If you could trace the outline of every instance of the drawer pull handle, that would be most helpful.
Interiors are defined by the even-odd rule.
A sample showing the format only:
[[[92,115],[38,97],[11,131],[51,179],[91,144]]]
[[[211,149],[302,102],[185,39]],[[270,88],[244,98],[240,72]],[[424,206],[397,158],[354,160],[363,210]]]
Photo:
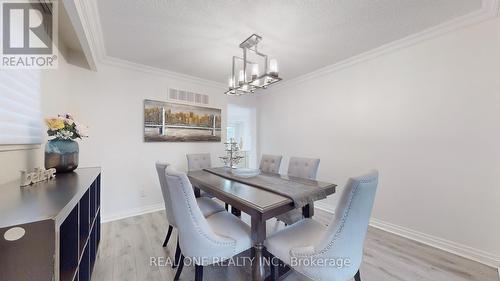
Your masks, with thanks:
[[[13,227],[5,232],[4,235],[4,239],[8,241],[16,241],[20,239],[25,235],[25,231],[23,228],[19,227]]]

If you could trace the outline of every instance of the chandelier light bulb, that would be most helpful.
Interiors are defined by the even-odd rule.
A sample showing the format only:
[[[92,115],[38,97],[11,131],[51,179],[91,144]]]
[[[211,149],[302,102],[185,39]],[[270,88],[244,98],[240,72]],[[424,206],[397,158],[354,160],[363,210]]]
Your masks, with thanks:
[[[235,84],[234,86],[234,78],[232,77],[230,77],[228,81],[229,88],[232,88],[230,89],[234,88]]]
[[[240,70],[239,75],[239,77],[238,82],[240,86],[244,84],[245,78],[245,74],[243,70]]]
[[[259,65],[257,64],[253,64],[252,69],[252,80],[255,80],[259,75]]]
[[[269,69],[270,73],[269,73],[271,76],[278,77],[278,63],[276,59],[271,59],[269,63]]]

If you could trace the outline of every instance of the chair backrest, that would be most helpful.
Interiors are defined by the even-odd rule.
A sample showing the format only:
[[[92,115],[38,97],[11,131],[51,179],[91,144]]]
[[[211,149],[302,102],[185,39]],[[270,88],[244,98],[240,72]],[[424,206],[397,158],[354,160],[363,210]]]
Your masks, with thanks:
[[[295,157],[291,157],[289,162],[288,171],[288,176],[296,177],[314,180],[316,179],[317,172],[319,167],[320,159],[306,158]]]
[[[325,236],[314,245],[314,255],[309,255],[314,258],[319,259],[334,260],[343,259],[345,265],[348,258],[349,266],[339,267],[304,267],[296,269],[316,280],[350,280],[356,273],[360,267],[363,255],[363,247],[374,202],[378,183],[378,171],[373,171],[365,175],[358,177],[349,179],[336,209],[334,220],[329,226]],[[297,252],[303,252],[304,249],[297,248],[292,250],[292,253]]]
[[[279,173],[282,157],[281,155],[267,155],[263,154],[261,160],[260,165],[259,167],[262,172],[270,173],[274,173],[278,174]]]
[[[177,223],[177,228],[179,233],[180,245],[182,252],[185,257],[193,258],[193,262],[200,265],[207,265],[214,261],[214,258],[225,258],[233,256],[235,253],[236,240],[217,235],[212,229],[203,215],[196,201],[192,186],[186,174],[176,171],[171,165],[166,168],[166,178],[169,197],[173,211],[174,218]]]
[[[170,164],[166,163],[158,162],[155,164],[160,184],[163,197],[164,201],[167,219],[170,225],[171,225],[176,228],[176,224],[174,218],[173,213],[168,194],[168,191],[166,177],[166,169]]]
[[[188,167],[188,171],[193,171],[200,170],[211,167],[211,157],[210,153],[203,153],[201,154],[187,154]]]

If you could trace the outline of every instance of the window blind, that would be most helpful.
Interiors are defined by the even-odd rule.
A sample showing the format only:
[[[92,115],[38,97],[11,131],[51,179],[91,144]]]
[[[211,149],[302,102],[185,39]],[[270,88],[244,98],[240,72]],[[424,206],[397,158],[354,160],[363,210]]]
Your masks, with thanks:
[[[42,130],[41,97],[41,82],[39,70],[13,70],[2,69],[0,72],[0,145],[9,145],[40,144],[42,141]]]

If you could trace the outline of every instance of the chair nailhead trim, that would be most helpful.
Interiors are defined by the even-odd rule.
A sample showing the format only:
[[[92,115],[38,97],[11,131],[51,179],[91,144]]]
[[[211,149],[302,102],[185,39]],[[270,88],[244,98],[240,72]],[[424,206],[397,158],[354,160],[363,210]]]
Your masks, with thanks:
[[[359,185],[362,183],[369,183],[375,179],[373,178],[369,178],[367,179],[363,179],[359,180],[355,187],[353,189],[351,193],[352,194],[348,203],[348,207],[345,212],[344,212],[340,223],[331,242],[323,249],[321,251],[313,253],[314,254],[296,253],[291,253],[292,256],[301,257],[316,257],[320,255],[324,254],[330,250],[338,239],[343,230],[352,208],[352,203],[359,190]]]
[[[225,237],[226,238],[231,239],[235,242],[221,242],[214,240],[208,236],[205,232],[203,232],[194,218],[194,216],[192,208],[190,204],[189,203],[188,196],[183,187],[182,191],[185,198],[186,202],[188,202],[188,207],[190,215],[191,218],[193,222],[198,233],[204,237],[208,240],[216,245],[223,246],[229,246],[233,248],[232,250],[233,254],[235,252],[236,242],[233,238]],[[175,176],[180,183],[182,187],[182,180],[179,176]]]

